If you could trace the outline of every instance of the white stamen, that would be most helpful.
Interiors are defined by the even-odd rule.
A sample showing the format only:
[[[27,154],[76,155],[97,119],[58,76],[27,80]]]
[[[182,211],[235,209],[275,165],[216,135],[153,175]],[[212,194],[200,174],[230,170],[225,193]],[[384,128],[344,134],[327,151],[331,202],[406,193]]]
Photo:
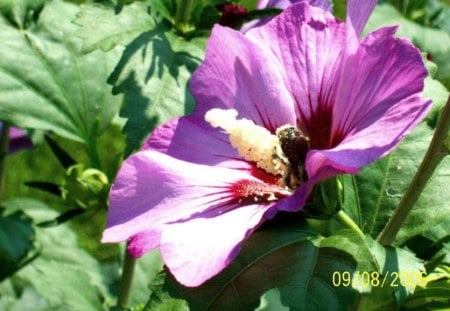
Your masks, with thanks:
[[[277,155],[282,154],[278,137],[272,134],[265,128],[255,124],[252,120],[244,119],[236,120],[238,113],[235,109],[220,109],[216,108],[208,111],[205,115],[205,120],[214,127],[219,127],[225,130],[229,135],[229,139],[231,144],[245,160],[255,162],[258,167],[274,175],[282,174],[287,167]]]

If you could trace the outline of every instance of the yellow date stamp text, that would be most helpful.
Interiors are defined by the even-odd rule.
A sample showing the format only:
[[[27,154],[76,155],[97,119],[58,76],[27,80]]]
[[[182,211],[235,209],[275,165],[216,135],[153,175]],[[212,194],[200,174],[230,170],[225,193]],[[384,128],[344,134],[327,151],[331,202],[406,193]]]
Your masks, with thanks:
[[[360,272],[359,271],[352,273],[348,271],[335,271],[332,275],[332,285],[335,287],[382,287],[386,286],[393,287],[405,287],[426,286],[426,273],[419,271],[410,271],[412,272],[404,271],[388,271],[385,273],[381,274],[377,271],[371,272],[366,271]]]

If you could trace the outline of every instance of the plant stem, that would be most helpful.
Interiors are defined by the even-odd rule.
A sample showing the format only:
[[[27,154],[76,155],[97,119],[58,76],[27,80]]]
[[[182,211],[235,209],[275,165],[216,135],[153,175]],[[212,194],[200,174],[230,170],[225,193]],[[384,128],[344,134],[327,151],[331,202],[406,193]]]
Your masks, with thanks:
[[[339,210],[339,212],[335,214],[335,218],[343,225],[348,228],[352,230],[356,233],[362,238],[364,239],[365,238],[364,234],[361,230],[358,225],[354,223],[352,219],[342,210]]]
[[[449,152],[449,151],[445,145],[450,127],[450,96],[443,110],[427,152],[414,177],[396,209],[378,238],[378,242],[384,245],[391,245],[402,225],[408,216],[423,190],[439,164]]]
[[[183,34],[187,32],[189,29],[189,23],[193,2],[193,0],[182,0],[179,2],[179,6],[176,13],[175,20],[175,27],[177,30]]]
[[[121,278],[118,298],[117,305],[119,307],[126,307],[129,299],[131,288],[136,261],[136,259],[130,256],[127,249],[125,250],[123,266]]]
[[[8,154],[9,142],[9,138],[10,126],[6,124],[3,123],[2,125],[0,137],[0,200],[2,196],[4,191],[5,167],[6,169],[6,158]]]

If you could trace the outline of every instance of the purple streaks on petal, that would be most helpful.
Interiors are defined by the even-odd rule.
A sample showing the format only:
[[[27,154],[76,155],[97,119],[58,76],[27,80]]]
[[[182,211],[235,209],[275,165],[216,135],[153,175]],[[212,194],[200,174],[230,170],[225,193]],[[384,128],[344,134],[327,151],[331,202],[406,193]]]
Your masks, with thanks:
[[[174,120],[156,130],[140,152],[125,161],[111,190],[108,224],[103,237],[104,243],[130,240],[129,249],[134,256],[139,256],[159,245],[165,263],[180,282],[188,286],[198,286],[218,273],[238,254],[241,243],[266,219],[273,217],[277,211],[297,211],[304,207],[316,183],[339,174],[347,173],[356,174],[360,168],[385,155],[423,118],[429,109],[430,102],[419,98],[426,72],[419,51],[405,40],[394,38],[395,28],[383,28],[362,39],[357,38],[373,7],[371,0],[360,3],[349,1],[354,7],[349,9],[349,18],[345,24],[337,20],[328,12],[304,2],[291,6],[267,24],[243,34],[220,26],[215,26],[208,44],[205,61],[193,75],[190,88],[198,104],[192,115]],[[306,169],[309,179],[290,194],[279,186],[276,178],[255,167],[255,163],[247,163],[230,145],[227,134],[203,121],[205,113],[212,108],[237,109],[240,118],[247,118],[273,132],[279,127],[286,124],[296,125],[309,136],[311,149],[306,156]]]

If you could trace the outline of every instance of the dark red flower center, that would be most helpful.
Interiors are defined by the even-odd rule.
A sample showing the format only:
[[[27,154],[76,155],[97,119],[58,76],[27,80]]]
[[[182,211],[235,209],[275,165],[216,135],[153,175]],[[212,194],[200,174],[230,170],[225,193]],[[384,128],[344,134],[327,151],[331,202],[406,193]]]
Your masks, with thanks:
[[[233,194],[234,200],[238,203],[244,205],[248,204],[263,203],[270,203],[275,202],[290,195],[289,191],[285,190],[277,185],[251,180],[247,180],[243,179],[236,182],[231,186],[231,190]]]
[[[248,14],[248,10],[244,7],[235,4],[229,3],[225,3],[227,4],[218,5],[217,8],[222,14],[218,24],[230,27],[235,29],[240,27],[244,21]]]

